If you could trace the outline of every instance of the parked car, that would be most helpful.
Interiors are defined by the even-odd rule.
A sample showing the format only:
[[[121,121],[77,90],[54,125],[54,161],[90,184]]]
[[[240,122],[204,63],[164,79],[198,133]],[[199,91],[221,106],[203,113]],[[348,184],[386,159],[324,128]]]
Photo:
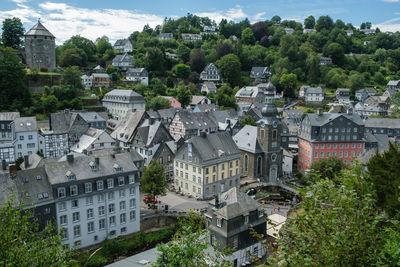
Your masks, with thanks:
[[[250,196],[252,196],[256,194],[257,192],[258,191],[254,188],[249,188],[251,189],[247,189],[245,193]]]

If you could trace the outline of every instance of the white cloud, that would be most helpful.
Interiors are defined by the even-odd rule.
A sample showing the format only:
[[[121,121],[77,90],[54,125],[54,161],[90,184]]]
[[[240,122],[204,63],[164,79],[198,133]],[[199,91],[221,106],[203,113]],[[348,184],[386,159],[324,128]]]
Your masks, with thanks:
[[[256,22],[259,21],[267,19],[265,17],[266,12],[260,12],[253,16],[252,21]]]
[[[16,4],[18,7],[27,8],[27,5],[23,4],[25,3],[29,1],[30,0],[10,0],[15,3],[16,3]]]
[[[146,23],[155,28],[155,26],[163,23],[163,17],[151,14],[142,13],[135,10],[111,9],[94,9],[80,8],[63,3],[46,2],[39,4],[39,8],[25,7],[20,7],[13,10],[5,11],[0,11],[0,20],[10,17],[19,17],[26,26],[26,31],[40,18],[46,28],[56,36],[57,43],[61,43],[73,36],[78,34],[94,41],[98,37],[105,35],[109,37],[111,41],[123,38],[127,38],[133,31],[141,31]],[[21,2],[25,0],[13,0]]]
[[[231,8],[226,11],[217,11],[203,12],[193,13],[196,15],[202,17],[208,17],[213,20],[214,20],[218,23],[223,19],[227,19],[228,21],[232,20],[235,21],[246,18],[248,16],[239,5],[238,5],[233,8]]]
[[[392,3],[396,3],[400,1],[400,0],[381,0],[384,2]]]
[[[375,28],[379,28],[381,31],[386,32],[386,31],[393,32],[400,31],[400,17],[396,17],[396,18],[391,19],[384,21],[384,22],[372,25],[374,29]],[[397,15],[400,15],[396,13],[394,13]]]

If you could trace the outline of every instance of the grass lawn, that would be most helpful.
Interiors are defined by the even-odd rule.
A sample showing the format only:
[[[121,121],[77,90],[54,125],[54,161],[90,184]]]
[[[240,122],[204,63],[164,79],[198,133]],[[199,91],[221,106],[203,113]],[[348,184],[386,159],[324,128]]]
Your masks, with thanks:
[[[336,95],[336,90],[334,89],[329,89],[325,88],[324,91],[325,96],[328,97],[335,97]]]

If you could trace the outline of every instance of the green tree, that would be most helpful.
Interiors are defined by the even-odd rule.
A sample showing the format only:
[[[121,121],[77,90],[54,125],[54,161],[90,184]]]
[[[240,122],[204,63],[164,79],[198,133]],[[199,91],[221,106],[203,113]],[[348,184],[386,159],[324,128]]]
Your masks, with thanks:
[[[158,195],[164,195],[166,192],[168,185],[166,181],[166,175],[164,171],[163,165],[159,163],[155,160],[153,159],[149,165],[145,167],[145,169],[141,178],[141,188],[140,188],[142,192],[149,194],[154,197]]]
[[[112,45],[109,42],[109,40],[107,36],[103,36],[103,37],[97,39],[96,42],[96,49],[98,54],[102,56],[103,56],[108,49],[113,49]]]
[[[79,52],[76,49],[72,48],[71,49],[67,49],[63,51],[60,57],[60,66],[64,67],[73,66],[84,66],[83,59]]]
[[[351,90],[352,95],[354,95],[356,90],[360,89],[364,87],[365,79],[363,75],[358,73],[356,73],[351,75],[350,75],[348,80],[348,84]]]
[[[219,105],[221,109],[224,108],[234,108],[234,110],[237,106],[237,104],[234,96],[233,89],[228,85],[224,84],[224,85],[220,87],[217,91],[217,93],[214,98],[214,101]]]
[[[61,84],[72,88],[78,90],[83,90],[84,88],[81,81],[81,76],[82,74],[77,66],[73,66],[71,67],[67,67],[64,71],[61,78]]]
[[[190,66],[183,64],[178,64],[173,67],[173,71],[172,69],[174,75],[179,78],[186,79],[188,78],[191,72]]]
[[[333,20],[328,16],[320,16],[318,19],[315,27],[318,32],[322,31],[324,30],[329,32],[333,27]]]
[[[156,47],[150,47],[146,49],[146,54],[144,60],[146,69],[149,71],[163,72],[164,70],[165,57],[164,53],[158,48]]]
[[[158,96],[150,99],[150,101],[146,101],[146,102],[148,109],[152,109],[152,110],[156,111],[160,109],[166,109],[171,107],[169,100],[160,96]]]
[[[328,45],[326,49],[326,53],[325,53],[327,56],[332,58],[333,63],[339,66],[343,66],[345,62],[344,50],[342,46],[340,44],[336,43],[332,43]]]
[[[79,35],[75,35],[65,42],[66,45],[72,45],[79,49],[82,49],[86,55],[88,60],[92,62],[95,61],[96,47],[96,45],[90,40]]]
[[[61,243],[61,239],[53,225],[46,226],[45,229],[40,231],[37,223],[30,220],[29,218],[32,211],[25,209],[23,205],[14,205],[14,199],[10,199],[0,210],[0,261],[3,266],[66,266],[72,263],[69,251],[67,251]]]
[[[288,57],[289,60],[293,62],[296,61],[299,51],[299,49],[297,41],[295,36],[291,35],[284,35],[280,40],[280,53],[282,58]]]
[[[224,55],[221,59],[216,62],[221,76],[224,81],[229,83],[232,86],[236,86],[240,84],[241,70],[241,63],[239,59],[236,55],[232,54]]]
[[[22,39],[24,35],[24,29],[22,23],[20,19],[16,17],[12,17],[14,18],[8,18],[3,21],[2,28],[2,42],[4,47],[10,47],[15,49],[19,49],[22,43]]]
[[[275,24],[280,24],[281,22],[281,17],[276,15],[271,18],[271,22]]]
[[[331,180],[323,179],[311,186],[302,194],[303,200],[295,219],[287,221],[278,241],[280,246],[279,252],[270,257],[270,264],[274,266],[278,263],[283,266],[377,266],[377,255],[382,250],[382,246],[385,242],[382,238],[383,230],[380,223],[389,223],[389,219],[384,219],[377,211],[372,186],[363,177],[361,167],[342,172],[341,184],[336,184]]]
[[[245,118],[239,121],[241,126],[250,125],[252,126],[256,126],[257,125],[254,119],[250,115],[246,115],[248,116],[245,116]]]
[[[336,176],[339,176],[341,170],[346,168],[346,166],[342,161],[342,160],[335,157],[331,157],[329,158],[322,158],[318,160],[313,162],[310,167],[310,171],[307,175],[309,181],[314,181],[315,183],[315,179],[330,179],[330,180],[338,182],[336,179]]]
[[[280,79],[279,83],[283,89],[285,97],[295,97],[295,91],[297,87],[297,75],[292,73],[288,74],[283,74]]]
[[[58,100],[56,96],[52,95],[47,95],[49,96],[43,96],[41,100],[42,100],[43,106],[46,112],[49,113],[53,113],[57,110]]]
[[[241,39],[244,44],[254,45],[255,43],[255,38],[253,32],[251,28],[247,28],[243,30],[241,35]]]
[[[378,206],[384,209],[387,213],[391,217],[399,213],[400,209],[400,170],[399,166],[400,158],[400,154],[399,147],[391,142],[388,150],[381,154],[377,153],[371,158],[367,164],[368,174],[368,178],[372,183],[377,194],[377,202]]]
[[[314,29],[315,25],[315,18],[311,15],[305,19],[304,22],[304,27],[307,29]]]
[[[176,92],[177,91],[176,97],[179,102],[180,102],[182,107],[184,108],[188,105],[190,104],[192,96],[190,89],[188,88],[183,84],[182,84],[177,88]]]
[[[183,44],[181,44],[178,46],[177,53],[182,61],[185,63],[189,61],[190,55],[191,50],[185,45]]]
[[[199,73],[201,73],[206,65],[206,60],[204,52],[200,49],[195,49],[190,55],[189,65],[190,65],[192,71]]]
[[[31,95],[26,85],[26,73],[24,69],[24,65],[21,63],[20,59],[14,52],[12,48],[6,48],[0,47],[0,104],[1,110],[8,110],[13,103],[18,103],[21,111],[23,107],[29,107],[32,102]]]

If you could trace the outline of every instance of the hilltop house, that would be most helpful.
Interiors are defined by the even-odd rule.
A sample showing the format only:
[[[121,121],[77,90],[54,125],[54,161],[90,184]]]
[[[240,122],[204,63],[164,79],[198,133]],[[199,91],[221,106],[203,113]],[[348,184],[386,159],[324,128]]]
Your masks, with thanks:
[[[252,67],[250,74],[250,78],[253,84],[263,83],[266,82],[267,78],[270,74],[269,68],[267,67]]]
[[[336,98],[339,103],[349,103],[350,101],[350,89],[346,88],[338,88],[336,91]]]
[[[204,81],[219,81],[220,79],[220,77],[218,69],[213,63],[209,63],[200,74],[200,79]]]
[[[157,38],[161,41],[166,40],[173,40],[173,34],[171,33],[160,33],[159,38]]]
[[[112,66],[126,70],[127,69],[133,67],[133,62],[134,58],[126,53],[122,55],[116,55],[112,61]]]
[[[206,92],[206,94],[216,94],[217,90],[217,88],[214,82],[210,82],[208,80],[207,82],[203,82],[202,86],[201,87],[201,92]]]
[[[121,40],[117,40],[114,45],[114,49],[118,51],[118,52],[122,52],[126,53],[134,51],[133,50],[132,44],[130,40],[128,39],[119,39]]]
[[[110,86],[110,77],[108,74],[104,73],[94,73],[91,75],[92,81],[92,86],[95,88],[109,88]]]
[[[120,120],[126,115],[129,110],[145,110],[145,101],[144,97],[132,90],[125,90],[115,89],[105,94],[102,101],[103,105],[112,116],[118,120]]]
[[[126,78],[128,81],[139,82],[147,86],[148,86],[148,73],[146,69],[144,68],[129,68],[126,74]]]

